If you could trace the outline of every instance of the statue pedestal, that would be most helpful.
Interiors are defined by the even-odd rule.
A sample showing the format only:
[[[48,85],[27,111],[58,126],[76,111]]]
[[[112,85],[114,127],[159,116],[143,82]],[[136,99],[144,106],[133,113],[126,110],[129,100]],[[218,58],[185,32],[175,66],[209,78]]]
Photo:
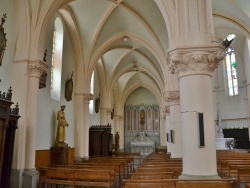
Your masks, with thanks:
[[[51,147],[51,165],[63,165],[68,164],[68,153],[69,147],[67,146],[63,147],[59,147],[58,146],[54,147]]]

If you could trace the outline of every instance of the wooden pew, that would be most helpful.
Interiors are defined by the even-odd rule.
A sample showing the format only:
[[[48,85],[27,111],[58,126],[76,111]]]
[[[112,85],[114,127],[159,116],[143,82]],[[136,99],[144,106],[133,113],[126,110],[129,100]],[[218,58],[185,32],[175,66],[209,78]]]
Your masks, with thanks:
[[[222,179],[218,180],[212,179],[194,179],[190,180],[170,179],[160,179],[142,180],[127,179],[123,180],[123,188],[172,188],[236,188],[237,184],[235,180],[233,179]]]
[[[176,188],[235,188],[237,187],[237,183],[236,183],[235,179],[221,179],[217,180],[213,179],[198,179],[194,180],[178,180],[176,183]]]
[[[79,185],[84,186],[94,187],[98,186],[107,187],[113,187],[117,184],[115,184],[114,174],[114,170],[102,169],[79,168],[77,169],[73,168],[55,167],[49,167],[47,168],[43,168],[39,169],[39,188],[46,187],[46,185],[69,185],[74,187]]]
[[[240,187],[240,183],[250,183],[250,167],[248,166],[241,166],[243,167],[238,167],[237,179],[239,187]]]
[[[240,163],[245,164],[250,163],[250,159],[246,159],[242,158],[244,159],[228,159],[220,160],[218,163],[218,172],[222,177],[225,173],[226,175],[229,169],[229,164],[235,163],[239,163],[240,165]]]
[[[66,168],[67,169],[62,168],[58,169],[59,168],[40,168],[39,171],[39,183],[38,187],[40,188],[45,187],[45,185],[53,184],[60,185],[69,185],[74,186],[74,169],[70,169]]]
[[[123,188],[175,188],[175,181],[172,179],[157,179],[145,180],[128,179],[124,179],[123,182]]]
[[[133,173],[130,178],[131,179],[139,179],[137,180],[142,179],[172,179],[173,177],[173,172],[151,172],[147,173]]]
[[[77,186],[91,186],[95,187],[99,186],[104,187],[113,187],[115,186],[114,173],[116,172],[108,170],[85,169],[76,169],[75,172],[75,180],[74,185]]]

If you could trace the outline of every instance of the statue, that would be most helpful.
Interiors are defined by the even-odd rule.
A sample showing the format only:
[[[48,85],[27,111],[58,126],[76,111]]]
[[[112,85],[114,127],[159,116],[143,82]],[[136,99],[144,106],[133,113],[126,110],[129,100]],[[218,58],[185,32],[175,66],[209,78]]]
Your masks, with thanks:
[[[67,101],[68,101],[72,100],[73,86],[73,73],[72,71],[71,78],[66,81],[65,92],[65,97]]]
[[[99,112],[100,104],[100,93],[98,98],[96,98],[95,103],[95,112],[98,113]]]
[[[68,127],[68,124],[65,118],[65,116],[64,111],[66,106],[64,105],[62,105],[60,110],[57,112],[57,118],[58,122],[56,138],[55,145],[59,147],[63,147],[68,145],[65,142],[66,138],[65,133],[65,127]]]
[[[117,152],[119,149],[119,141],[120,137],[118,131],[115,136],[115,151]]]

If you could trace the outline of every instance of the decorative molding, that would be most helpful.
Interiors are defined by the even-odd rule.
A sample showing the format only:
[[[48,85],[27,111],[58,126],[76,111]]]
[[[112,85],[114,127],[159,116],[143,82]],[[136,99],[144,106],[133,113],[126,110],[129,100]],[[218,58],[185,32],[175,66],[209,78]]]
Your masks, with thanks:
[[[170,115],[170,106],[163,106],[161,110],[162,114],[165,118],[162,119],[166,119],[167,118],[165,117]]]
[[[167,99],[167,102],[171,103],[169,104],[179,103],[180,99],[180,96],[179,91],[169,91],[167,94],[166,101]]]
[[[222,47],[220,46],[202,46],[198,47],[192,47],[186,48],[182,47],[169,51],[169,56],[168,65],[170,70],[172,74],[178,74],[178,78],[184,74],[198,74],[202,73],[203,74],[207,74],[211,75],[214,70],[218,67],[219,62],[223,60],[225,58],[225,54]]]
[[[36,77],[40,78],[41,76],[44,72],[47,73],[49,67],[48,63],[47,65],[44,61],[36,60],[38,61],[33,61],[28,63],[28,69],[30,78],[31,77]]]

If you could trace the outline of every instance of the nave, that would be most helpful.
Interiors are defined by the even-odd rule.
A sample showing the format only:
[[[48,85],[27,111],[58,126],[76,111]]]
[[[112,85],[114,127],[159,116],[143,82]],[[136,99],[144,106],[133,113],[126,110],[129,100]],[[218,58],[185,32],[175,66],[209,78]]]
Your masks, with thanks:
[[[172,159],[169,153],[154,152],[146,156],[141,156],[134,153],[125,155],[120,154],[116,156],[104,157],[93,157],[87,160],[76,161],[72,164],[50,166],[39,169],[39,188],[46,187],[55,187],[59,185],[63,187],[95,187],[130,188],[202,188],[248,188],[250,184],[250,153],[247,151],[236,150],[230,151],[227,150],[223,151],[217,151],[217,168],[220,179],[178,179],[182,172],[182,159],[178,158]]]

